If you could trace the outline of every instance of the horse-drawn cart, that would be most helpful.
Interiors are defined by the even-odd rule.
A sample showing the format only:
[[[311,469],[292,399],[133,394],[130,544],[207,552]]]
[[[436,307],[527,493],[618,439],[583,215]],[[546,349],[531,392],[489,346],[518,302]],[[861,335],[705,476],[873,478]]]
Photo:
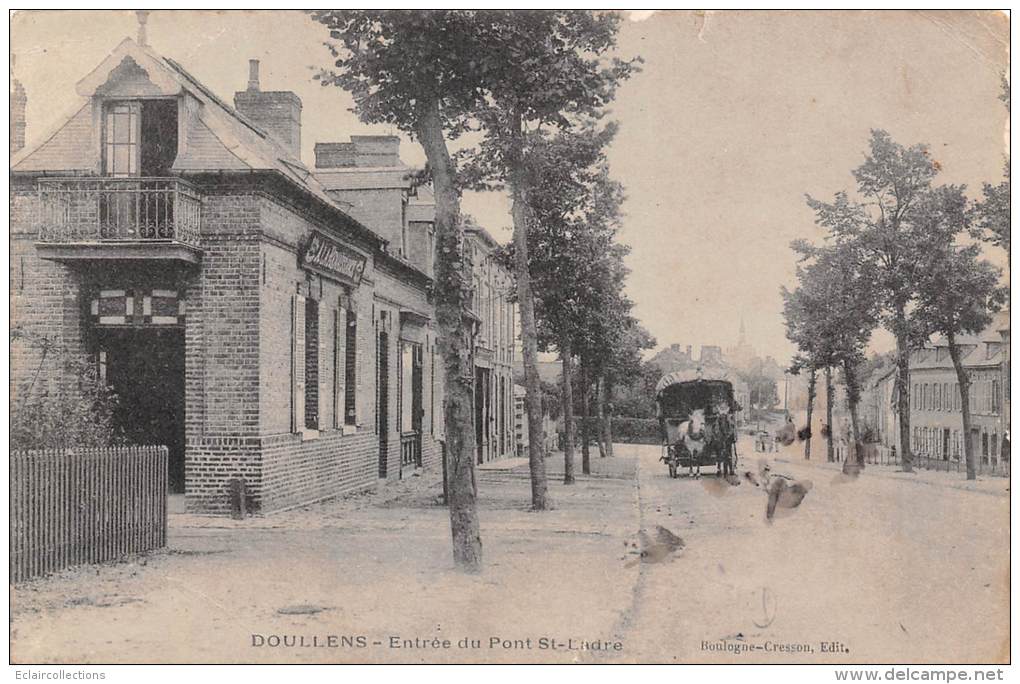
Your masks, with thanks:
[[[668,465],[670,477],[678,477],[681,468],[687,468],[689,475],[700,476],[701,466],[716,466],[718,475],[733,475],[737,462],[735,417],[740,408],[734,398],[732,383],[723,379],[707,379],[680,371],[664,376],[656,386],[656,401],[663,446],[661,460]]]

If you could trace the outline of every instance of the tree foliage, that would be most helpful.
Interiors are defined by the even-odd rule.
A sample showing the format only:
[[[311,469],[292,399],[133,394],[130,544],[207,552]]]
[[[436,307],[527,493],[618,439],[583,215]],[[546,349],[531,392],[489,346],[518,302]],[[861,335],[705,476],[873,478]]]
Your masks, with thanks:
[[[884,130],[872,130],[865,161],[852,172],[857,185],[855,196],[839,191],[831,202],[823,202],[808,196],[808,205],[815,213],[816,223],[827,231],[827,241],[837,248],[849,250],[873,286],[880,320],[895,336],[897,349],[897,411],[900,417],[900,451],[905,470],[911,470],[909,396],[909,360],[911,351],[923,342],[923,332],[911,315],[922,279],[921,258],[932,237],[930,229],[944,227],[951,222],[933,217],[940,211],[951,212],[959,209],[960,188],[932,188],[940,166],[931,157],[928,146],[921,144],[906,147],[895,142]]]
[[[1005,250],[1009,258],[1010,252],[1010,160],[1007,155],[1004,165],[1003,180],[994,185],[987,183],[983,183],[983,199],[976,204],[976,220],[971,233],[976,237]],[[1000,99],[1009,113],[1010,107],[1010,85],[1004,74],[1002,78]]]

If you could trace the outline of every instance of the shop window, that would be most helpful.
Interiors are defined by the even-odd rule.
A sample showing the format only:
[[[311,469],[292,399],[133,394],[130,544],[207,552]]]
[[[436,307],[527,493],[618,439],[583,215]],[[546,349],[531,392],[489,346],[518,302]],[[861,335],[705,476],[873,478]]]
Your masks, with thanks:
[[[990,451],[991,459],[993,463],[997,462],[998,448],[998,437],[997,433],[993,433],[991,437],[990,446]]]

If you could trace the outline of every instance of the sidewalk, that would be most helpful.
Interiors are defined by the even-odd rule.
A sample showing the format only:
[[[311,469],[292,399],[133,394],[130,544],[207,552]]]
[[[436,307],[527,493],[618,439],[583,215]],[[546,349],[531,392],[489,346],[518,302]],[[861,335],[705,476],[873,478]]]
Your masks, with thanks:
[[[968,481],[965,473],[918,469],[911,473],[904,472],[901,465],[889,465],[867,464],[861,474],[861,478],[878,477],[885,479],[900,480],[930,486],[943,487],[965,491],[970,491],[997,496],[1009,496],[1010,478],[978,474],[977,479]],[[772,460],[778,463],[788,463],[795,466],[803,466],[829,470],[838,473],[842,473],[842,463],[813,459],[808,461],[789,452],[778,452]],[[824,452],[820,455],[824,460]]]
[[[568,488],[550,476],[549,489],[552,511],[530,512],[530,487],[526,478],[492,482],[479,479],[479,510],[485,567],[480,575],[464,575],[452,567],[448,509],[436,503],[442,484],[432,473],[344,499],[244,521],[181,514],[172,516],[168,550],[113,565],[83,567],[12,588],[11,657],[14,662],[566,662],[590,659],[590,650],[538,650],[538,638],[601,640],[612,636],[632,603],[638,571],[624,547],[635,539],[639,523],[634,479],[582,478]],[[456,646],[464,638],[477,640],[478,648]]]
[[[590,457],[590,474],[586,475],[582,472],[582,457],[579,447],[574,454],[574,473],[576,479],[589,478],[602,478],[635,479],[637,470],[637,459],[629,457],[600,457],[597,450],[593,448]],[[498,459],[476,467],[481,474],[510,473],[516,476],[530,477],[530,464],[527,458]],[[564,455],[561,450],[548,453],[545,460],[547,478],[561,480],[565,471]]]

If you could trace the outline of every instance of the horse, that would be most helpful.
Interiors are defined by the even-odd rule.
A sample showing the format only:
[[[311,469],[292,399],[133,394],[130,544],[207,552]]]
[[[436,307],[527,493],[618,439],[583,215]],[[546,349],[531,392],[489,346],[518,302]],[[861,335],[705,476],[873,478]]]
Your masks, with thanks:
[[[700,458],[709,442],[710,435],[705,417],[704,409],[696,409],[691,412],[689,419],[679,424],[680,442],[690,456],[688,476],[700,478]]]

